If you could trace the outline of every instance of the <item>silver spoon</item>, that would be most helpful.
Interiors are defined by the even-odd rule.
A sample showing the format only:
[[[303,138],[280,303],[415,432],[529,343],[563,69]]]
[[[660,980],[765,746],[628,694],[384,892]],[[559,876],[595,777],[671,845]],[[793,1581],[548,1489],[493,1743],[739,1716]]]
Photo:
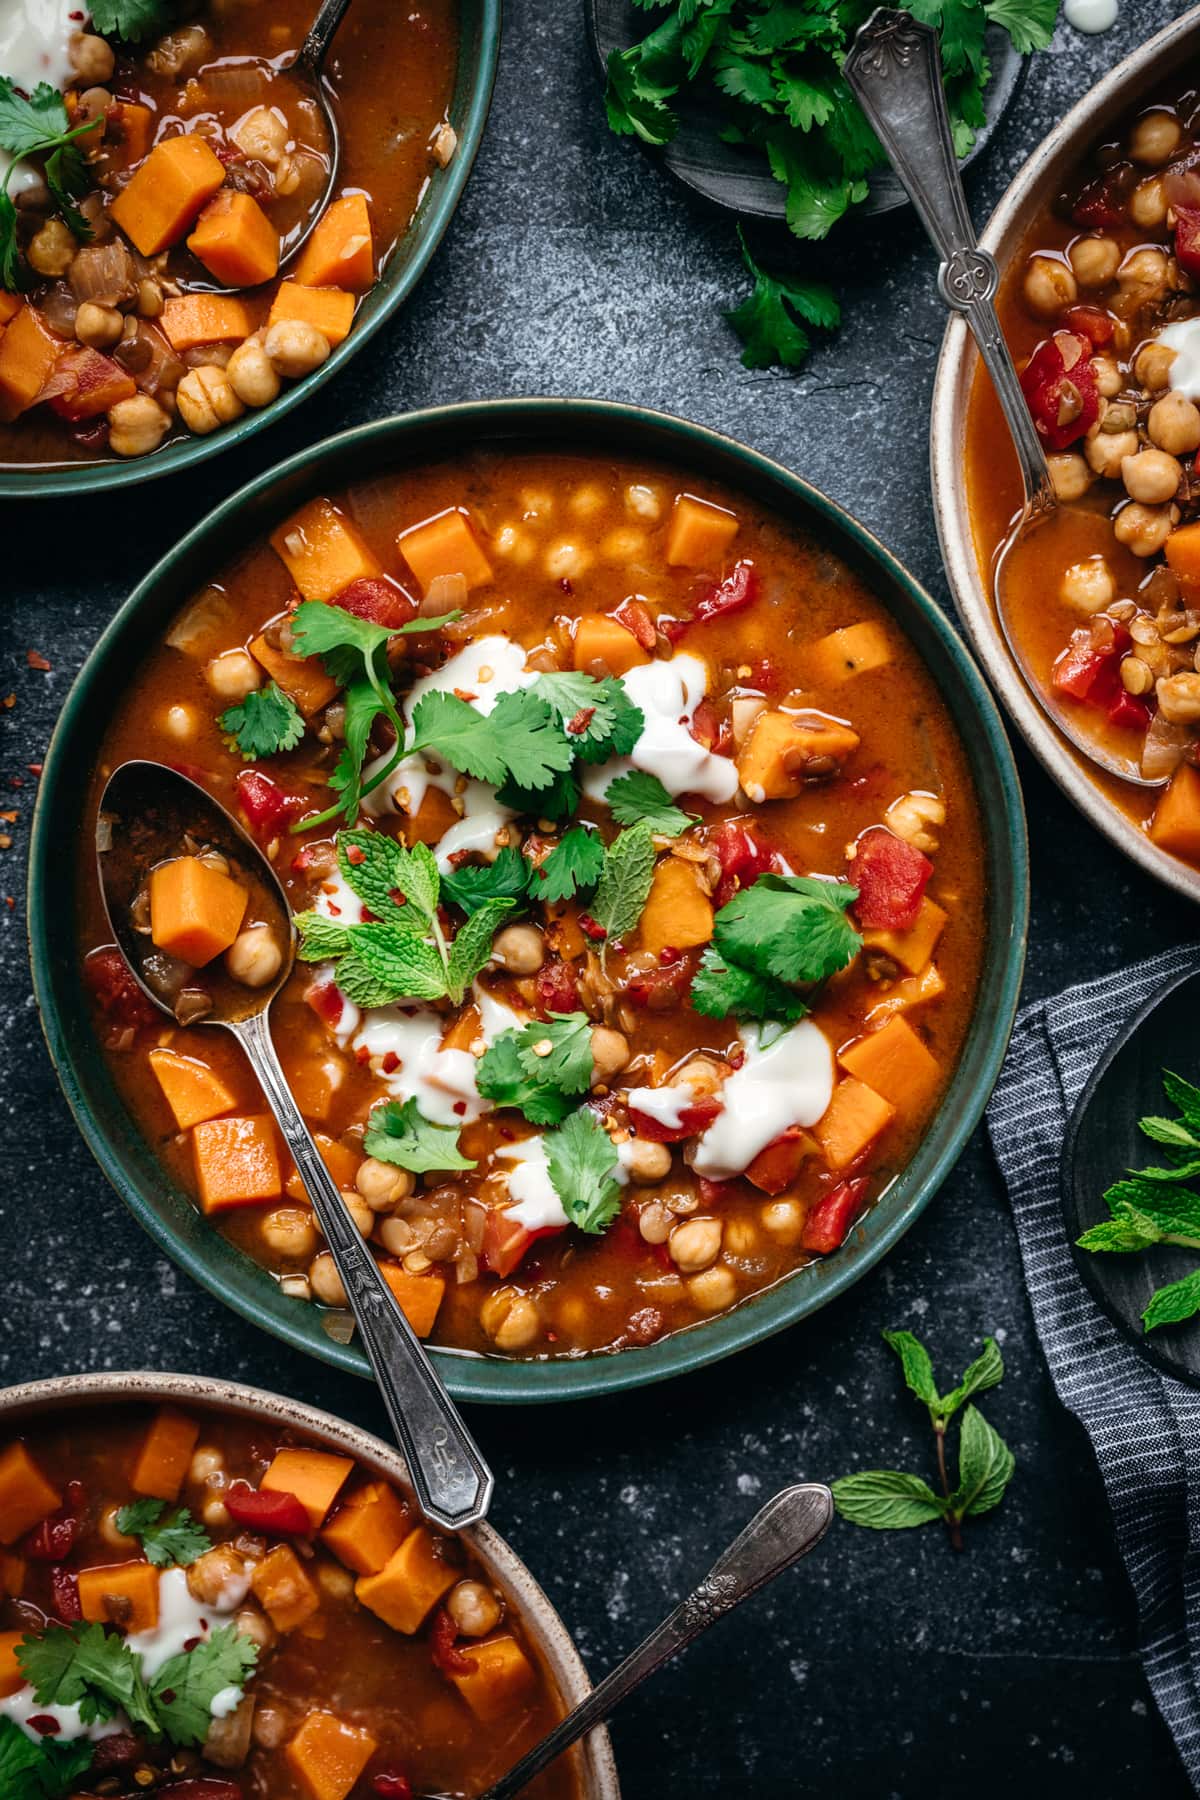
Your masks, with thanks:
[[[428,1518],[449,1530],[459,1530],[487,1516],[494,1479],[425,1351],[381,1275],[376,1260],[356,1227],[291,1095],[272,1040],[268,1011],[295,963],[296,935],[286,897],[271,865],[236,821],[195,782],[166,766],[149,760],[125,762],[108,780],[100,802],[96,857],[102,895],[112,934],[141,990],[169,1019],[180,1021],[169,997],[172,974],[144,928],[139,931],[130,909],[153,866],[184,854],[186,837],[225,856],[251,894],[246,918],[269,925],[284,955],[275,980],[257,990],[235,981],[219,959],[190,975],[184,992],[207,995],[209,1005],[194,1020],[229,1030],[244,1050],[302,1180],[345,1289],[390,1418],[407,1461],[419,1505]]]
[[[844,75],[908,193],[940,260],[938,289],[947,306],[965,317],[994,386],[1017,455],[1024,496],[1023,507],[996,559],[993,576],[993,603],[1010,652],[1033,697],[1080,753],[1108,772],[1141,787],[1158,787],[1166,782],[1144,777],[1136,760],[1116,755],[1088,734],[1081,719],[1062,706],[1030,661],[1008,612],[1005,567],[1014,549],[1063,504],[1056,499],[1043,450],[993,304],[1000,277],[995,257],[976,242],[948,120],[936,31],[901,11],[879,7],[859,30],[844,63]]]
[[[819,1483],[789,1486],[769,1500],[714,1564],[705,1579],[613,1670],[549,1734],[487,1790],[477,1800],[510,1800],[564,1751],[608,1717],[643,1681],[721,1618],[816,1546],[827,1531],[834,1511],[831,1491]],[[416,1800],[452,1800],[452,1796],[425,1791]]]

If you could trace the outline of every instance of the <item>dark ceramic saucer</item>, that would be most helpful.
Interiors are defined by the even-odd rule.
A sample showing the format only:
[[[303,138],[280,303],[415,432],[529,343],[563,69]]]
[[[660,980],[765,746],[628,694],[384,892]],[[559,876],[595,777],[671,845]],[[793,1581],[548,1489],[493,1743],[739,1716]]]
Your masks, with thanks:
[[[1140,1116],[1172,1113],[1161,1086],[1164,1068],[1200,1085],[1200,956],[1198,952],[1153,996],[1107,1048],[1078,1101],[1067,1131],[1062,1158],[1062,1198],[1065,1226],[1079,1272],[1101,1309],[1147,1360],[1162,1371],[1200,1387],[1200,1318],[1145,1334],[1140,1317],[1154,1290],[1200,1268],[1200,1253],[1166,1245],[1133,1254],[1090,1253],[1074,1247],[1081,1233],[1109,1216],[1102,1197],[1106,1188],[1131,1168],[1161,1161],[1154,1144],[1137,1128]]]

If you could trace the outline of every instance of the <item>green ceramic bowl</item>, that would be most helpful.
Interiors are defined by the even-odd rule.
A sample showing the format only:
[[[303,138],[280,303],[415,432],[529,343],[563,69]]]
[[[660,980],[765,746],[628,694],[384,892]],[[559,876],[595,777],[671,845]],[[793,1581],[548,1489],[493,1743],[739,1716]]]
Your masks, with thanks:
[[[420,280],[455,211],[480,146],[492,96],[500,44],[502,0],[459,0],[460,42],[457,77],[447,114],[459,137],[457,153],[445,170],[434,170],[408,229],[394,248],[383,275],[357,311],[353,330],[318,370],[286,387],[271,406],[247,413],[236,423],[204,437],[186,437],[147,458],[23,469],[0,468],[0,497],[45,498],[144,484],[148,480],[189,468],[249,438],[295,409],[342,368],[402,304]]]
[[[269,1275],[208,1225],[185,1194],[173,1186],[126,1111],[104,1066],[78,970],[72,864],[92,825],[83,815],[85,781],[111,714],[112,697],[173,615],[213,572],[314,494],[352,483],[390,466],[460,456],[465,444],[513,440],[569,450],[606,448],[702,472],[809,526],[868,581],[924,657],[959,727],[977,788],[985,827],[990,911],[986,952],[974,1020],[954,1080],[914,1159],[835,1256],[803,1268],[735,1309],[647,1347],[550,1363],[507,1361],[451,1351],[434,1352],[451,1392],[463,1400],[522,1403],[579,1397],[640,1385],[717,1360],[818,1310],[872,1268],[915,1220],[951,1169],[986,1104],[1006,1049],[1022,971],[1028,900],[1026,831],[1017,775],[999,715],[973,663],[937,606],[894,558],[853,518],[781,466],[705,428],[636,407],[579,400],[514,399],[433,409],[356,428],[301,453],[222,504],[151,571],[107,627],[64,705],[46,760],[33,824],[28,905],[34,982],[51,1056],[79,1126],[107,1176],[155,1242],[214,1294],[291,1345],[346,1370],[367,1376],[367,1363],[356,1345],[337,1345],[323,1332],[317,1308],[285,1298]]]

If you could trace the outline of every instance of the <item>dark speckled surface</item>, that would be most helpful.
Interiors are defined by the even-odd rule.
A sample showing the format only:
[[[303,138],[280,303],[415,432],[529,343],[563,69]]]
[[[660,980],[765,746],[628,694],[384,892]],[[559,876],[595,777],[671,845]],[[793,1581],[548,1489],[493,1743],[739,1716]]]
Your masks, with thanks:
[[[884,1325],[925,1332],[945,1373],[956,1373],[985,1331],[1001,1338],[1010,1373],[986,1409],[1018,1455],[1011,1495],[956,1559],[937,1531],[881,1537],[839,1525],[812,1559],[708,1637],[619,1716],[614,1735],[628,1800],[694,1800],[699,1795],[1006,1796],[1013,1790],[1068,1797],[1188,1792],[1136,1661],[1131,1607],[1087,1442],[1054,1400],[1030,1323],[1008,1208],[980,1134],[940,1197],[883,1268],[819,1317],[714,1372],[579,1410],[476,1411],[472,1421],[501,1479],[493,1517],[541,1578],[596,1672],[633,1643],[776,1485],[885,1462],[929,1470],[929,1450],[878,1337]],[[155,483],[101,506],[14,505],[0,525],[4,619],[0,692],[16,698],[0,718],[0,781],[19,813],[0,878],[0,1054],[5,1160],[0,1196],[0,1382],[87,1368],[164,1367],[244,1377],[381,1427],[383,1414],[367,1387],[287,1355],[154,1256],[79,1144],[45,1056],[29,986],[23,935],[23,851],[37,763],[68,684],[113,606],[156,555],[213,502],[277,458],[346,424],[420,404],[521,391],[627,397],[696,417],[788,462],[859,515],[945,600],[927,488],[926,415],[942,321],[928,255],[911,222],[848,229],[835,254],[848,324],[797,376],[744,372],[720,313],[743,285],[730,224],[692,203],[630,145],[608,138],[575,4],[511,0],[495,109],[477,172],[422,290],[334,387],[294,420],[191,480]],[[1024,755],[1036,904],[1026,992],[1034,996],[1192,934],[1191,910],[1118,860]],[[1063,25],[969,184],[980,218],[1044,130],[1129,46],[1183,9],[1160,0],[1123,0],[1123,19],[1108,37],[1084,40]],[[26,667],[29,648],[51,659],[49,675]]]

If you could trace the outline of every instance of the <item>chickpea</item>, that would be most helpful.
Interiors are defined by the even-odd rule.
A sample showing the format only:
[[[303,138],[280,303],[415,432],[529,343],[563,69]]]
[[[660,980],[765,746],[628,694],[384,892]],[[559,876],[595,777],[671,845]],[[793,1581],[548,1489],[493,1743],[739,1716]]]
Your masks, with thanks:
[[[354,1578],[350,1571],[333,1562],[321,1562],[316,1570],[318,1585],[329,1598],[336,1600],[345,1600],[352,1594],[354,1586]]]
[[[553,580],[573,580],[582,577],[590,567],[593,559],[590,553],[582,547],[562,540],[546,552],[544,562],[546,573]]]
[[[197,716],[192,709],[184,705],[176,704],[168,708],[163,716],[162,725],[167,734],[180,741],[185,741],[195,736],[198,726]]]
[[[224,1470],[225,1460],[222,1452],[213,1446],[200,1446],[194,1451],[189,1467],[188,1478],[190,1482],[198,1484],[207,1482],[210,1478]]]
[[[138,315],[144,318],[151,319],[159,317],[162,313],[164,301],[163,292],[157,281],[146,277],[138,283],[136,301]]]
[[[724,1227],[719,1219],[708,1217],[696,1217],[676,1226],[670,1234],[668,1246],[672,1259],[683,1273],[695,1273],[708,1267],[715,1262],[721,1250]]]
[[[1068,252],[1072,270],[1079,285],[1088,288],[1101,288],[1114,280],[1120,260],[1120,249],[1112,239],[1090,236],[1077,239]]]
[[[259,1747],[269,1750],[278,1749],[284,1742],[291,1728],[286,1714],[277,1707],[260,1704],[256,1707],[251,1731],[255,1742]]]
[[[1113,398],[1121,391],[1123,380],[1119,365],[1113,355],[1096,355],[1092,359],[1092,366],[1097,388],[1101,396],[1107,399]]]
[[[687,1085],[692,1088],[695,1099],[711,1099],[718,1095],[729,1072],[726,1065],[717,1063],[707,1057],[696,1057],[691,1059],[671,1077],[672,1085]]]
[[[624,497],[626,511],[632,516],[646,523],[656,523],[660,517],[662,508],[660,496],[653,487],[645,484],[632,484],[626,488]]]
[[[1092,556],[1069,566],[1064,572],[1060,586],[1060,597],[1065,604],[1086,615],[1103,611],[1112,601],[1115,591],[1115,584],[1107,562],[1103,556]]]
[[[1132,160],[1145,166],[1157,167],[1167,162],[1180,142],[1182,128],[1175,116],[1163,111],[1153,111],[1145,115],[1136,122],[1130,137],[1130,153]]]
[[[369,1237],[373,1229],[375,1221],[374,1212],[357,1191],[349,1189],[341,1189],[341,1197],[347,1210],[361,1233],[364,1237]]]
[[[458,134],[448,122],[443,122],[438,128],[431,144],[431,154],[441,169],[447,167],[455,155],[458,144]]]
[[[244,408],[224,370],[209,363],[187,371],[176,389],[176,398],[180,415],[190,430],[197,435],[204,435],[240,417]]]
[[[1151,557],[1161,550],[1172,528],[1172,508],[1165,506],[1151,507],[1132,500],[1117,515],[1113,524],[1114,534],[1118,541],[1139,557]]]
[[[39,274],[52,279],[64,276],[74,258],[76,246],[72,233],[64,222],[57,218],[51,218],[42,226],[29,243],[26,254],[31,267]]]
[[[150,395],[140,394],[117,402],[108,410],[109,448],[118,456],[135,457],[151,453],[158,448],[171,423],[170,417]]]
[[[368,1206],[375,1212],[386,1211],[413,1192],[415,1179],[410,1172],[373,1157],[368,1157],[360,1164],[355,1176],[355,1185]]]
[[[88,86],[109,81],[115,70],[115,56],[111,47],[104,38],[94,34],[77,31],[71,34],[68,45],[68,58],[80,84]]]
[[[262,1651],[269,1650],[275,1642],[276,1636],[275,1629],[265,1614],[256,1607],[247,1607],[238,1611],[233,1621],[234,1630],[238,1635],[251,1641]]]
[[[251,337],[234,350],[226,367],[226,373],[238,398],[248,407],[260,408],[272,403],[280,393],[281,384],[279,375],[262,342]]]
[[[1200,673],[1183,672],[1159,679],[1156,684],[1156,692],[1161,713],[1170,724],[1193,724],[1200,720]]]
[[[1159,449],[1176,456],[1200,449],[1200,409],[1183,394],[1173,391],[1164,395],[1151,407],[1147,423],[1147,430],[1152,441]]]
[[[1078,291],[1076,280],[1069,265],[1047,255],[1036,254],[1030,258],[1024,279],[1023,294],[1027,306],[1037,317],[1054,318],[1076,302]]]
[[[121,1508],[115,1504],[106,1508],[102,1514],[99,1524],[100,1534],[106,1544],[115,1549],[128,1551],[137,1549],[137,1539],[120,1531],[116,1522],[116,1517]]]
[[[250,1590],[250,1575],[241,1556],[231,1545],[221,1544],[206,1552],[187,1567],[186,1576],[188,1589],[194,1599],[219,1611],[232,1612],[241,1606]]]
[[[477,1580],[465,1579],[455,1584],[446,1597],[445,1605],[459,1632],[467,1637],[482,1637],[495,1628],[500,1620],[502,1610],[498,1598],[490,1588]]]
[[[119,340],[123,332],[124,320],[117,308],[85,300],[78,307],[75,319],[75,335],[79,343],[87,347],[102,350],[109,348]]]
[[[689,1298],[701,1311],[716,1312],[729,1307],[737,1297],[737,1283],[733,1272],[724,1267],[712,1267],[692,1277],[686,1284]]]
[[[318,1236],[311,1212],[303,1205],[277,1207],[268,1213],[261,1223],[260,1234],[267,1247],[279,1257],[305,1261],[313,1256],[317,1248]]]
[[[480,1308],[480,1323],[497,1348],[504,1350],[515,1350],[528,1347],[541,1333],[541,1320],[536,1303],[528,1296],[514,1289],[501,1287],[489,1294]]]
[[[262,667],[244,650],[238,649],[225,652],[214,658],[206,667],[205,676],[208,686],[219,699],[234,702],[245,698],[249,693],[258,689],[262,681]]]
[[[308,1273],[314,1296],[320,1303],[332,1306],[343,1307],[348,1304],[346,1293],[332,1256],[328,1251],[323,1251],[314,1258]]]
[[[634,1136],[623,1148],[622,1162],[631,1180],[638,1185],[651,1185],[662,1181],[670,1172],[672,1161],[670,1149],[666,1144]]]
[[[290,132],[284,115],[276,109],[263,105],[254,108],[234,126],[229,135],[240,150],[248,157],[259,161],[271,168],[277,165],[287,148]]]
[[[329,340],[317,328],[302,320],[280,320],[268,330],[262,347],[278,375],[295,379],[306,375],[324,363],[330,354]]]
[[[606,1084],[629,1063],[631,1052],[628,1040],[622,1032],[606,1026],[595,1026],[591,1033],[591,1046],[593,1061],[593,1072],[592,1085]]]
[[[770,1202],[762,1207],[761,1218],[763,1226],[769,1235],[782,1245],[789,1247],[796,1245],[803,1234],[804,1222],[804,1210],[795,1199],[779,1199]]]
[[[520,566],[525,566],[532,561],[535,551],[534,539],[528,534],[509,523],[499,528],[492,543],[498,554],[510,558]]]
[[[1167,217],[1167,204],[1162,178],[1156,176],[1143,181],[1134,190],[1129,201],[1129,212],[1134,224],[1144,229],[1152,229],[1162,225]]]
[[[1105,432],[1093,427],[1085,441],[1084,453],[1088,464],[1095,473],[1107,479],[1115,480],[1121,475],[1124,458],[1135,456],[1140,445],[1136,430]]]
[[[645,553],[647,545],[645,534],[634,527],[617,527],[607,533],[602,540],[600,546],[601,555],[607,560],[619,564],[634,562]]]
[[[1118,271],[1118,280],[1122,287],[1144,289],[1146,299],[1159,294],[1166,290],[1168,279],[1168,260],[1165,252],[1155,247],[1144,247],[1131,252],[1123,259]]]
[[[515,924],[506,927],[499,932],[493,942],[492,956],[494,961],[511,974],[521,976],[535,974],[542,966],[546,957],[542,933],[532,924]]]
[[[283,965],[283,952],[270,925],[256,924],[241,931],[225,955],[225,965],[232,978],[243,985],[256,989],[267,986],[276,979]]]
[[[639,1233],[644,1241],[656,1245],[666,1243],[676,1222],[675,1217],[665,1205],[656,1201],[640,1209],[638,1216]]]
[[[575,490],[569,501],[569,509],[573,516],[582,520],[595,517],[604,506],[604,492],[596,483],[585,483]]]
[[[231,1517],[226,1506],[219,1496],[213,1496],[205,1501],[201,1509],[202,1522],[211,1530],[217,1531],[229,1528],[232,1523]]]
[[[924,854],[934,854],[940,845],[936,830],[946,822],[946,805],[941,797],[920,791],[912,791],[892,802],[885,811],[884,822],[894,835],[900,837]]]
[[[1181,466],[1175,457],[1160,449],[1144,448],[1136,455],[1123,458],[1121,469],[1124,484],[1132,499],[1151,505],[1163,504],[1174,497],[1182,476]]]
[[[412,1225],[405,1219],[398,1217],[388,1217],[376,1221],[375,1233],[382,1246],[393,1256],[402,1257],[415,1249],[417,1240]]]
[[[1082,455],[1074,452],[1061,452],[1048,455],[1047,462],[1056,497],[1059,501],[1068,502],[1081,498],[1087,491],[1091,483],[1091,473],[1088,463]]]
[[[1152,340],[1140,348],[1134,362],[1134,378],[1146,393],[1161,392],[1169,387],[1171,366],[1177,353],[1167,345]]]

